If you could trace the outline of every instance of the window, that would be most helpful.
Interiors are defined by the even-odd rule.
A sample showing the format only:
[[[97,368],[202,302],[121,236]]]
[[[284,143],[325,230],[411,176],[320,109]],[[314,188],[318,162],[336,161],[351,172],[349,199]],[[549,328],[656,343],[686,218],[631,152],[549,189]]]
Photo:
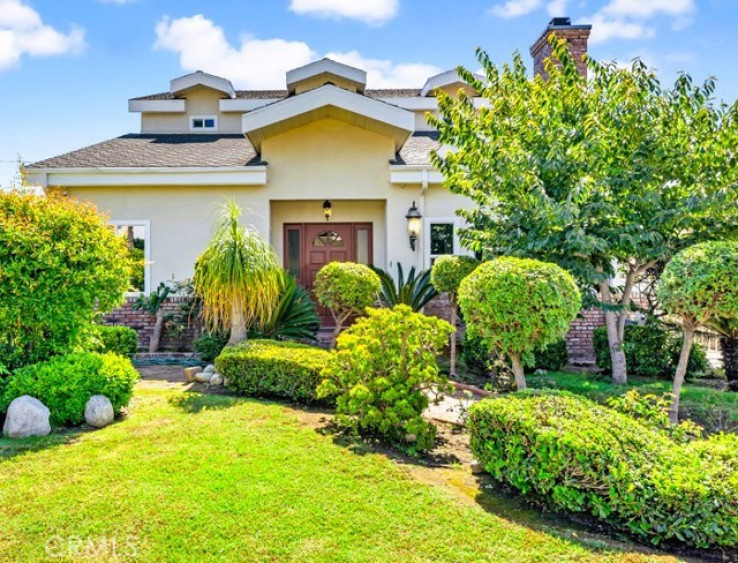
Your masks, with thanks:
[[[135,264],[131,278],[129,292],[133,294],[143,293],[147,294],[151,291],[150,274],[150,242],[149,238],[150,224],[147,220],[118,220],[109,222],[115,233],[125,239],[130,257]]]
[[[287,270],[292,276],[298,280],[300,280],[301,274],[301,229],[297,228],[290,228],[286,230],[287,236]]]
[[[217,130],[217,117],[213,116],[191,116],[190,121],[190,130],[194,131],[211,130]]]
[[[337,233],[333,231],[323,231],[318,234],[313,241],[312,245],[315,247],[343,247],[344,243],[343,238]]]
[[[444,255],[462,254],[457,231],[459,227],[459,221],[455,218],[448,218],[432,219],[430,218],[425,220],[424,231],[424,237],[425,259],[426,267],[431,267],[437,257]]]

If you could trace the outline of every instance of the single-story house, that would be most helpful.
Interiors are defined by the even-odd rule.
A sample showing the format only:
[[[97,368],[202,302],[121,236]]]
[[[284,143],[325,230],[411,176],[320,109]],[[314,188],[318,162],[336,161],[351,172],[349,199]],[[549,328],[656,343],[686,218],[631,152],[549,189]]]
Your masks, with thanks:
[[[145,255],[145,271],[137,289],[149,293],[161,282],[192,278],[195,261],[212,236],[216,210],[229,197],[245,211],[243,219],[270,241],[285,268],[309,288],[319,267],[333,260],[358,261],[396,272],[396,266],[427,268],[438,255],[466,253],[459,243],[458,230],[462,225],[456,211],[472,203],[448,191],[430,161],[431,150],[440,150],[437,133],[427,123],[426,114],[439,111],[435,93],[440,90],[456,96],[461,89],[474,98],[477,94],[453,70],[428,78],[425,84],[393,89],[371,89],[364,70],[324,59],[287,72],[284,90],[236,90],[228,79],[199,71],[173,79],[165,92],[129,99],[128,110],[141,115],[141,130],[29,165],[28,178],[46,188],[57,188],[72,197],[93,202],[110,217],[111,223],[137,243]],[[551,52],[546,38],[553,32],[566,37],[577,55],[586,52],[590,26],[571,25],[568,18],[554,18],[531,48],[536,72],[543,72],[543,61]]]

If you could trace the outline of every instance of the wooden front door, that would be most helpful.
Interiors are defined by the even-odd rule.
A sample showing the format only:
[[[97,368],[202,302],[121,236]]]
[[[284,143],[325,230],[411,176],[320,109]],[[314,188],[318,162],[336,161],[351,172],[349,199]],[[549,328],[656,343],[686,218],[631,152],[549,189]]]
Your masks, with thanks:
[[[351,261],[371,264],[373,259],[372,250],[372,225],[367,223],[328,223],[284,224],[284,266],[305,287],[312,290],[317,273],[325,265],[333,261]],[[335,323],[329,311],[318,305],[318,310],[323,326],[330,327]]]

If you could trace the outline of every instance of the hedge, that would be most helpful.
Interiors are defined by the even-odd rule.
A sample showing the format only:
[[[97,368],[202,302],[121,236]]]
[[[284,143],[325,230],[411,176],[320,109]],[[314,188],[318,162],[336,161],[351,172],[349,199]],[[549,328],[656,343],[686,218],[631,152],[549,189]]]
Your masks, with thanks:
[[[94,395],[100,394],[109,398],[116,413],[130,401],[138,374],[129,359],[114,353],[101,354],[90,352],[83,352],[54,357],[50,360],[19,368],[8,380],[0,400],[0,411],[5,412],[12,400],[23,395],[29,395],[38,399],[50,409],[50,422],[52,426],[75,425],[80,424],[84,419],[84,411],[87,401]]]
[[[111,326],[95,325],[93,337],[96,341],[93,346],[93,351],[102,353],[111,352],[130,358],[134,356],[138,349],[138,339],[136,331],[131,328],[124,326]]]
[[[561,509],[590,513],[598,518],[655,544],[676,540],[697,548],[735,548],[738,544],[738,474],[735,467],[738,454],[738,439],[723,436],[679,445],[662,432],[625,415],[582,398],[565,393],[545,392],[528,392],[502,398],[483,400],[470,408],[468,423],[472,450],[487,471],[496,479],[508,483],[525,494],[534,493]]]
[[[215,361],[215,366],[227,381],[229,388],[249,396],[287,399],[300,403],[313,403],[318,402],[316,390],[322,379],[321,373],[329,360],[331,353],[320,348],[292,342],[284,342],[269,340],[249,340],[232,347],[226,347]]]

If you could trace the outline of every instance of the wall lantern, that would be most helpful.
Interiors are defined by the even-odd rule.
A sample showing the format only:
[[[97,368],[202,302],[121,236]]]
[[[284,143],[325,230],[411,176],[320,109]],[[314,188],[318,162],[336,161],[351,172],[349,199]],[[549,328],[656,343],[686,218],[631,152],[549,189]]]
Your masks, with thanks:
[[[414,201],[406,216],[407,222],[407,227],[409,238],[410,246],[413,251],[415,250],[415,245],[421,230],[421,222],[422,216],[416,206]]]
[[[332,204],[329,200],[325,200],[323,203],[323,210],[324,216],[326,221],[330,221],[330,220],[332,216]]]

